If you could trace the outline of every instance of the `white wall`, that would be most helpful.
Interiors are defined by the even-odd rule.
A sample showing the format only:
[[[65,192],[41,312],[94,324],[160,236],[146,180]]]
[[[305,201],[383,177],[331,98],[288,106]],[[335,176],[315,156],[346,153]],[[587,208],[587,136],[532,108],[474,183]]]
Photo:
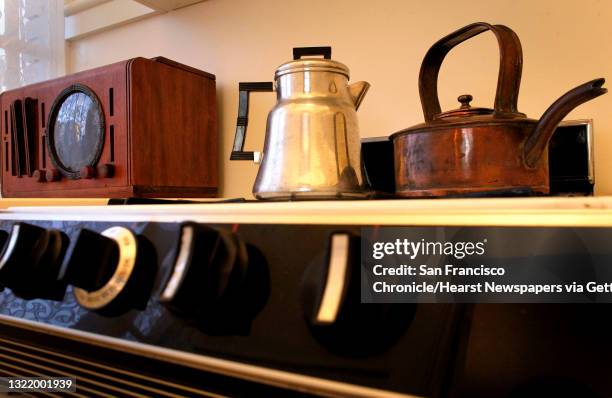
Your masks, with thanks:
[[[612,2],[601,0],[565,1],[487,0],[462,1],[350,0],[208,0],[208,1],[72,42],[68,51],[68,68],[74,72],[136,56],[150,57],[162,55],[216,74],[217,79],[221,140],[221,192],[225,197],[249,196],[258,166],[248,162],[229,162],[229,158],[235,126],[238,81],[271,81],[276,66],[290,59],[292,46],[332,45],[334,58],[348,65],[351,70],[351,80],[368,80],[373,86],[359,111],[362,136],[386,135],[423,121],[417,88],[418,72],[423,55],[436,40],[458,28],[476,21],[505,24],[517,32],[523,44],[524,63],[519,110],[536,119],[559,96],[574,86],[597,77],[608,77],[612,86]],[[475,38],[452,51],[442,68],[439,85],[443,109],[455,108],[457,95],[469,93],[475,97],[472,105],[491,107],[495,90],[498,62],[497,43],[491,33]],[[568,118],[595,118],[597,194],[612,194],[612,94],[608,94],[571,112]],[[266,114],[273,102],[273,94],[254,94],[247,143],[248,149],[262,148]]]

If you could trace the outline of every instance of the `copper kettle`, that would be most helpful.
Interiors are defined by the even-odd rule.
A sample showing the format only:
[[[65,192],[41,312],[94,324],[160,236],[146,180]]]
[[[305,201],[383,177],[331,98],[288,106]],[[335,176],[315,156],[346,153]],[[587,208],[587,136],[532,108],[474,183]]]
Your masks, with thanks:
[[[454,32],[438,41],[429,49],[422,63],[419,78],[419,89],[425,122],[391,135],[394,144],[396,195],[406,197],[420,197],[508,195],[549,194],[548,154],[547,149],[548,143],[557,125],[575,107],[607,92],[602,86],[605,79],[592,80],[569,91],[551,105],[538,120],[530,119],[516,109],[522,69],[522,48],[518,37],[509,27],[479,22],[467,26]],[[437,81],[441,63],[448,52],[457,45],[487,30],[493,31],[498,41],[500,52],[500,65],[494,109],[473,107],[469,103],[473,98],[469,95],[459,96],[460,108],[442,113],[437,93]]]

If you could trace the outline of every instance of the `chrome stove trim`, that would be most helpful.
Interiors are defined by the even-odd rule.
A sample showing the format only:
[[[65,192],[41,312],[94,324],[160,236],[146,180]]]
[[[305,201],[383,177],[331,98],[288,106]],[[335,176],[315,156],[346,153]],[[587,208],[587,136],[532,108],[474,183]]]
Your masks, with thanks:
[[[8,325],[40,332],[106,348],[123,351],[128,353],[214,373],[278,387],[311,393],[326,397],[369,398],[420,398],[417,396],[356,385],[309,376],[237,362],[160,347],[142,343],[128,341],[83,331],[70,329],[12,317],[0,314],[0,322]]]
[[[15,368],[14,362],[19,362],[30,368],[20,368],[21,372],[20,376],[34,375],[40,377],[54,377],[50,374],[74,377],[77,381],[77,390],[81,389],[90,393],[96,392],[85,387],[88,383],[99,386],[108,385],[108,389],[112,390],[119,386],[125,386],[150,393],[157,397],[178,398],[189,396],[205,396],[211,398],[228,398],[225,396],[166,381],[159,378],[154,379],[145,375],[120,369],[116,367],[111,367],[98,362],[85,360],[77,356],[69,355],[7,339],[0,337],[0,365],[0,372],[7,372],[6,367]],[[13,354],[17,354],[22,357],[32,358],[29,362],[13,357],[9,358],[12,363],[2,362],[1,356],[8,357]],[[160,390],[160,386],[182,391],[181,394]],[[43,364],[51,374],[44,373],[31,368],[44,368]],[[118,375],[130,377],[141,382],[132,381],[127,378],[121,379]],[[55,367],[71,370],[65,373]],[[17,346],[21,350],[16,350]]]

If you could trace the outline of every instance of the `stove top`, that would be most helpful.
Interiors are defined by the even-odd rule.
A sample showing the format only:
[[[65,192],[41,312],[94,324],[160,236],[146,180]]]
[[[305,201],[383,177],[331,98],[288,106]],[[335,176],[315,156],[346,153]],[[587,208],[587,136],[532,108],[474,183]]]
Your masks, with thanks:
[[[215,200],[186,204],[169,201],[162,204],[94,205],[99,202],[71,200],[60,200],[30,201],[2,200],[6,209],[0,210],[0,219],[36,219],[47,220],[61,218],[65,220],[114,220],[176,222],[185,221],[272,224],[276,223],[291,224],[405,225],[449,225],[546,226],[612,226],[612,196],[594,197],[485,198],[455,199],[366,200],[342,201],[310,201],[288,202],[246,201],[240,199]]]
[[[391,397],[436,396],[506,396],[525,388],[549,388],[543,374],[560,374],[575,383],[566,391],[612,393],[612,384],[597,375],[610,370],[607,357],[612,353],[606,331],[612,332],[606,306],[501,304],[364,304],[360,298],[360,243],[364,228],[475,226],[536,226],[561,230],[564,226],[605,228],[612,225],[612,197],[581,198],[464,199],[273,203],[269,202],[41,207],[13,207],[0,211],[0,284],[0,373],[75,374],[82,393],[88,396],[120,395],[133,390],[144,396],[314,396]],[[153,379],[156,393],[144,388]],[[516,364],[514,354],[530,359]],[[595,348],[586,350],[576,339]]]

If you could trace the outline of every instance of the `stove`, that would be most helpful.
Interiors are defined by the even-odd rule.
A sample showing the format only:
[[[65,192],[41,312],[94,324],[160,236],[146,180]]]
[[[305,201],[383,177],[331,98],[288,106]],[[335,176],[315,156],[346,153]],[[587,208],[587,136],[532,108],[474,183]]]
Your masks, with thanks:
[[[564,391],[610,395],[612,384],[603,374],[612,370],[607,360],[612,348],[607,338],[609,305],[590,306],[505,304],[495,305],[451,304],[367,304],[360,301],[359,244],[364,228],[398,226],[480,225],[561,227],[565,226],[608,227],[612,224],[611,201],[606,198],[535,198],[527,199],[502,199],[265,203],[237,203],[15,208],[0,212],[0,284],[0,375],[76,377],[78,393],[87,396],[331,396],[372,397],[456,396],[510,396],[526,391],[550,391],[551,385],[562,385]],[[576,339],[587,339],[590,348],[586,352]],[[579,321],[590,328],[575,328]],[[338,264],[346,271],[337,275]]]

